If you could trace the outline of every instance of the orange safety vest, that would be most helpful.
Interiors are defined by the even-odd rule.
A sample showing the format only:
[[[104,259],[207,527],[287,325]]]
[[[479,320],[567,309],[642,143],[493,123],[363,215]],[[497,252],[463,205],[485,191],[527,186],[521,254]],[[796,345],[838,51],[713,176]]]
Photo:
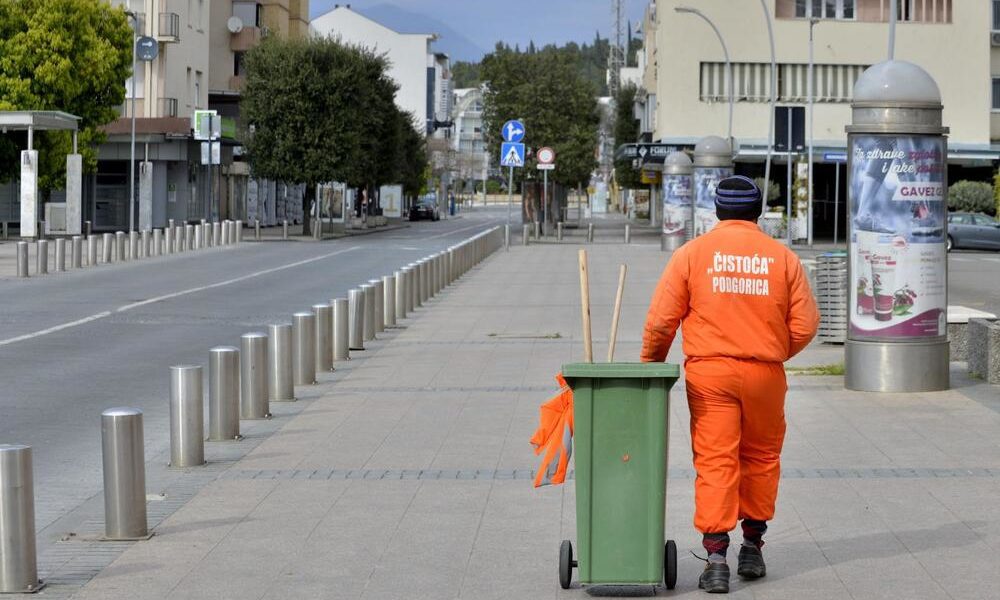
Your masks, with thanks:
[[[536,456],[545,453],[534,481],[534,487],[564,483],[572,454],[572,438],[574,430],[573,413],[573,393],[561,374],[555,377],[561,388],[559,393],[540,407],[540,425],[530,440],[535,449]]]

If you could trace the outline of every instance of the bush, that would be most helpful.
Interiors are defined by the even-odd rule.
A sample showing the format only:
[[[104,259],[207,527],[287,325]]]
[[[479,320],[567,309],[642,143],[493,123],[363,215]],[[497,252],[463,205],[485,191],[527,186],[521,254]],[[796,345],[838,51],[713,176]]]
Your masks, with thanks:
[[[1000,216],[1000,171],[994,175],[993,182],[993,190],[995,206],[996,214]]]
[[[996,213],[996,206],[993,187],[987,183],[983,182],[962,180],[950,186],[948,192],[948,208],[953,211],[976,212],[992,214]]]
[[[486,189],[487,193],[492,195],[501,193],[502,189],[500,182],[491,179],[486,182]]]

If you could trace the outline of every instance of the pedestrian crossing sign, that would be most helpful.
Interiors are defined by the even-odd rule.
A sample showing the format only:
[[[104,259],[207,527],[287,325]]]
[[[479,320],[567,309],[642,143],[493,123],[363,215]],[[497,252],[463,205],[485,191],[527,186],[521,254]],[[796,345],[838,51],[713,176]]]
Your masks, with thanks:
[[[525,145],[521,143],[504,142],[501,148],[501,166],[506,167],[523,167],[525,163]]]

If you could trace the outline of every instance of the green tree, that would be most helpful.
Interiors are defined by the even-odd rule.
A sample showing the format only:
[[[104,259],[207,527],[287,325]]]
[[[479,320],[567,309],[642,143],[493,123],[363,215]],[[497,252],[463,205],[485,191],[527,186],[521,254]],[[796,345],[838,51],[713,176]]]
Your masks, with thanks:
[[[89,0],[0,0],[0,110],[47,110],[62,111],[80,117],[79,144],[86,172],[96,170],[96,146],[105,139],[98,127],[114,120],[125,98],[125,82],[131,72],[133,33],[123,9],[112,7],[107,1]],[[72,151],[71,134],[67,132],[46,132],[35,137],[34,146],[40,153],[39,186],[44,196],[65,185],[65,156]],[[8,180],[18,172],[18,151],[27,147],[25,134],[0,134],[0,181]]]
[[[638,141],[640,134],[639,122],[634,116],[634,103],[639,90],[635,84],[629,84],[622,87],[616,100],[616,109],[614,129],[614,139],[617,146]],[[646,187],[641,183],[641,172],[637,169],[633,168],[631,159],[615,160],[615,177],[620,187],[628,189],[637,189]]]
[[[458,61],[453,63],[451,68],[454,85],[456,89],[477,87],[481,84],[480,75],[480,64],[477,62]]]
[[[484,58],[481,71],[486,87],[484,98],[484,135],[492,155],[499,156],[499,131],[506,120],[516,117],[523,120],[528,132],[525,142],[531,147],[551,146],[555,151],[557,167],[550,179],[568,187],[586,184],[596,164],[595,155],[598,132],[597,92],[591,82],[582,76],[573,55],[549,45],[533,54],[521,53],[499,43],[494,51]],[[518,181],[534,168],[534,163],[516,173]]]
[[[993,214],[996,209],[993,192],[993,188],[990,184],[983,182],[962,180],[950,186],[948,192],[948,208],[955,211],[976,212]]]

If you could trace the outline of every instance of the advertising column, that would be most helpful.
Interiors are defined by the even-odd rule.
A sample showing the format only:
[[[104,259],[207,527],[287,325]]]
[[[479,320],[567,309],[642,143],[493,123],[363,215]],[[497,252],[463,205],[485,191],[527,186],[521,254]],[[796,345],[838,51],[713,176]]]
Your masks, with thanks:
[[[662,189],[663,199],[661,249],[665,251],[674,251],[693,237],[692,188],[692,162],[685,152],[672,152],[665,160],[663,167]]]
[[[715,190],[721,180],[733,174],[732,150],[729,142],[719,136],[706,136],[695,145],[693,171],[694,201],[693,221],[695,238],[713,229],[718,222],[715,209]]]
[[[849,255],[850,284],[848,305],[849,327],[846,349],[845,386],[854,390],[888,392],[938,391],[949,388],[949,350],[947,336],[947,260],[946,256],[947,130],[941,123],[942,107],[937,85],[921,67],[901,61],[890,61],[870,67],[856,83],[852,125],[848,126],[850,238]]]

